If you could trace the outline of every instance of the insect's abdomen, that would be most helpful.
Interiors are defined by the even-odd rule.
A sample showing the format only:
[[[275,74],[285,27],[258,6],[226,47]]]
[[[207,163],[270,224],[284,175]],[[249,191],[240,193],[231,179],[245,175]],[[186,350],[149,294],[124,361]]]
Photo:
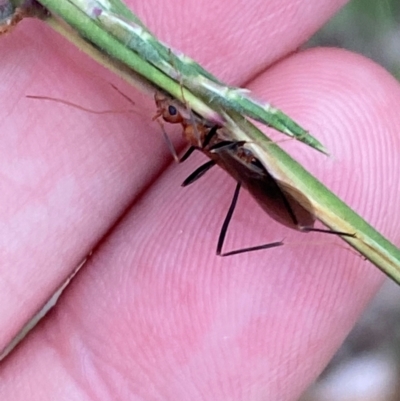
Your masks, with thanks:
[[[247,189],[257,202],[268,215],[280,223],[292,229],[301,230],[301,227],[313,228],[315,220],[314,215],[300,204],[308,201],[305,198],[297,199],[292,195],[279,186],[277,182],[260,163],[251,163],[239,156],[241,154],[232,149],[226,149],[222,148],[216,153],[211,153],[207,155],[217,162],[216,163],[230,174],[236,181],[241,183],[243,187]]]

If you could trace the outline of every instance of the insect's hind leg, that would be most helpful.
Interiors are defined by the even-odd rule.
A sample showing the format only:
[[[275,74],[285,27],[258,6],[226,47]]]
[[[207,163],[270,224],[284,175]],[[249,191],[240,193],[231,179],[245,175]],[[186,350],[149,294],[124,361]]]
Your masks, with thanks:
[[[181,185],[182,187],[186,187],[194,182],[202,176],[211,168],[215,165],[216,165],[216,161],[210,160],[209,161],[205,163],[198,168],[185,179]]]
[[[356,233],[349,233],[332,230],[326,229],[321,229],[312,227],[302,226],[300,225],[292,208],[287,198],[284,193],[280,188],[278,184],[277,186],[277,190],[278,189],[286,209],[292,220],[294,224],[298,229],[299,231],[304,232],[316,232],[328,234],[333,234],[342,236],[355,237],[356,237]]]
[[[191,155],[197,148],[193,146],[190,146],[185,152],[182,157],[181,156],[178,160],[179,163],[181,163],[187,160]]]
[[[356,238],[357,237],[356,233],[351,233],[343,232],[327,229],[322,229],[311,227],[306,227],[298,226],[299,230],[303,232],[317,232],[327,234],[331,234]]]
[[[218,240],[216,254],[219,256],[230,256],[253,251],[262,250],[279,246],[283,245],[282,241],[265,244],[257,246],[244,248],[228,252],[223,253],[222,250],[225,239],[229,225],[233,215],[236,206],[240,191],[241,187],[241,183],[239,181],[236,186],[234,194],[229,208],[223,223]]]

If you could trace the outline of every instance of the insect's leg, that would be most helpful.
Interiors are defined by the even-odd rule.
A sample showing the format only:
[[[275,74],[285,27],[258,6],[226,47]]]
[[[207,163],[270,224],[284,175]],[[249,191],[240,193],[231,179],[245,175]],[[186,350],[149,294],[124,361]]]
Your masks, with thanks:
[[[214,125],[209,131],[205,137],[203,142],[202,147],[203,149],[208,146],[208,145],[213,137],[216,135],[217,131],[220,127],[218,125]]]
[[[181,163],[187,160],[191,155],[197,148],[193,146],[190,146],[185,152],[181,158],[179,159],[179,163]]]
[[[339,235],[343,236],[356,237],[356,233],[348,233],[342,232],[326,229],[321,229],[312,227],[300,226],[292,208],[291,208],[290,204],[282,190],[280,188],[278,184],[277,185],[277,189],[278,189],[285,207],[289,214],[292,219],[293,222],[301,232],[318,232],[322,233]]]
[[[235,141],[223,140],[210,147],[209,150],[212,153],[218,153],[219,150],[226,148],[234,150],[234,149],[244,145],[247,142],[243,141]]]
[[[190,185],[202,176],[212,167],[216,164],[216,162],[212,160],[210,160],[202,165],[187,177],[181,185],[183,187]]]
[[[222,252],[222,248],[224,243],[227,232],[228,227],[236,207],[237,202],[241,186],[241,182],[238,182],[236,186],[234,194],[229,208],[226,216],[223,223],[218,240],[216,254],[219,256],[225,256]]]
[[[276,182],[274,181],[275,182],[277,191],[280,195],[283,203],[289,215],[292,220],[293,224],[297,227],[299,227],[299,224],[296,216],[287,198],[284,193]]]
[[[235,255],[254,251],[263,250],[275,247],[284,245],[285,244],[281,241],[277,241],[279,242],[275,242],[261,245],[252,247],[244,248],[224,253],[218,255],[223,257]]]
[[[171,140],[166,132],[162,123],[158,120],[157,121],[161,128],[163,135],[165,141],[169,150],[173,157],[176,162],[180,162],[180,159],[177,153]]]
[[[333,234],[343,236],[351,237],[355,238],[357,237],[356,233],[349,233],[337,231],[326,229],[322,229],[311,227],[306,227],[300,226],[299,229],[300,231],[305,232],[316,232],[328,234]]]
[[[229,224],[233,215],[238,200],[241,184],[239,181],[236,186],[234,194],[229,208],[221,229],[218,241],[216,253],[219,256],[229,256],[242,253],[266,249],[282,245],[284,244],[281,241],[252,247],[245,248],[224,253],[222,253],[222,250]]]

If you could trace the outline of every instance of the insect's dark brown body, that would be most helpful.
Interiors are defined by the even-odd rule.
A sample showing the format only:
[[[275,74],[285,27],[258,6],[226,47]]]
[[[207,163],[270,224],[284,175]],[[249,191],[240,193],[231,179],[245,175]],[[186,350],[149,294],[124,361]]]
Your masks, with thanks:
[[[216,161],[217,164],[225,170],[250,193],[265,212],[278,222],[292,229],[301,230],[305,227],[310,228],[314,226],[315,217],[301,205],[298,198],[296,199],[283,188],[278,183],[252,154],[249,150],[232,142],[232,147],[221,148],[211,152],[207,152],[209,157]],[[302,196],[302,202],[308,202]]]

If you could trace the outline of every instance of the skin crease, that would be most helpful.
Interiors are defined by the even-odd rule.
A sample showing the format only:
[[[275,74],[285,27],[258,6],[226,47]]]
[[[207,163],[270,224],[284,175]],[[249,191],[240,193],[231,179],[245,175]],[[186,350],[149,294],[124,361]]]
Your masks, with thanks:
[[[336,238],[291,231],[270,220],[246,193],[241,194],[225,250],[285,239],[284,247],[221,259],[213,255],[220,227],[235,184],[223,171],[214,170],[190,188],[180,189],[180,183],[203,160],[199,154],[182,165],[172,164],[156,123],[150,123],[154,105],[134,92],[135,114],[92,115],[57,103],[25,99],[26,94],[56,96],[97,110],[127,108],[126,102],[107,85],[108,80],[126,87],[39,22],[25,21],[0,42],[2,58],[0,66],[2,92],[0,158],[1,213],[0,244],[0,344],[3,348],[96,244],[101,243],[50,314],[33,331],[14,352],[0,364],[0,400],[295,400],[323,369],[383,280],[382,274]],[[183,5],[153,2],[128,2],[162,39],[190,54],[222,78],[236,84],[245,84],[260,97],[275,104],[316,135],[334,156],[327,158],[292,140],[282,143],[299,161],[394,243],[399,243],[397,211],[400,116],[397,109],[400,101],[400,86],[386,71],[363,57],[339,50],[318,49],[290,55],[267,69],[269,65],[295,50],[345,2],[321,0],[313,2],[291,1],[254,2],[254,7],[246,7],[240,2],[187,2]],[[245,37],[237,22],[251,27]],[[258,36],[271,46],[260,47]]]

